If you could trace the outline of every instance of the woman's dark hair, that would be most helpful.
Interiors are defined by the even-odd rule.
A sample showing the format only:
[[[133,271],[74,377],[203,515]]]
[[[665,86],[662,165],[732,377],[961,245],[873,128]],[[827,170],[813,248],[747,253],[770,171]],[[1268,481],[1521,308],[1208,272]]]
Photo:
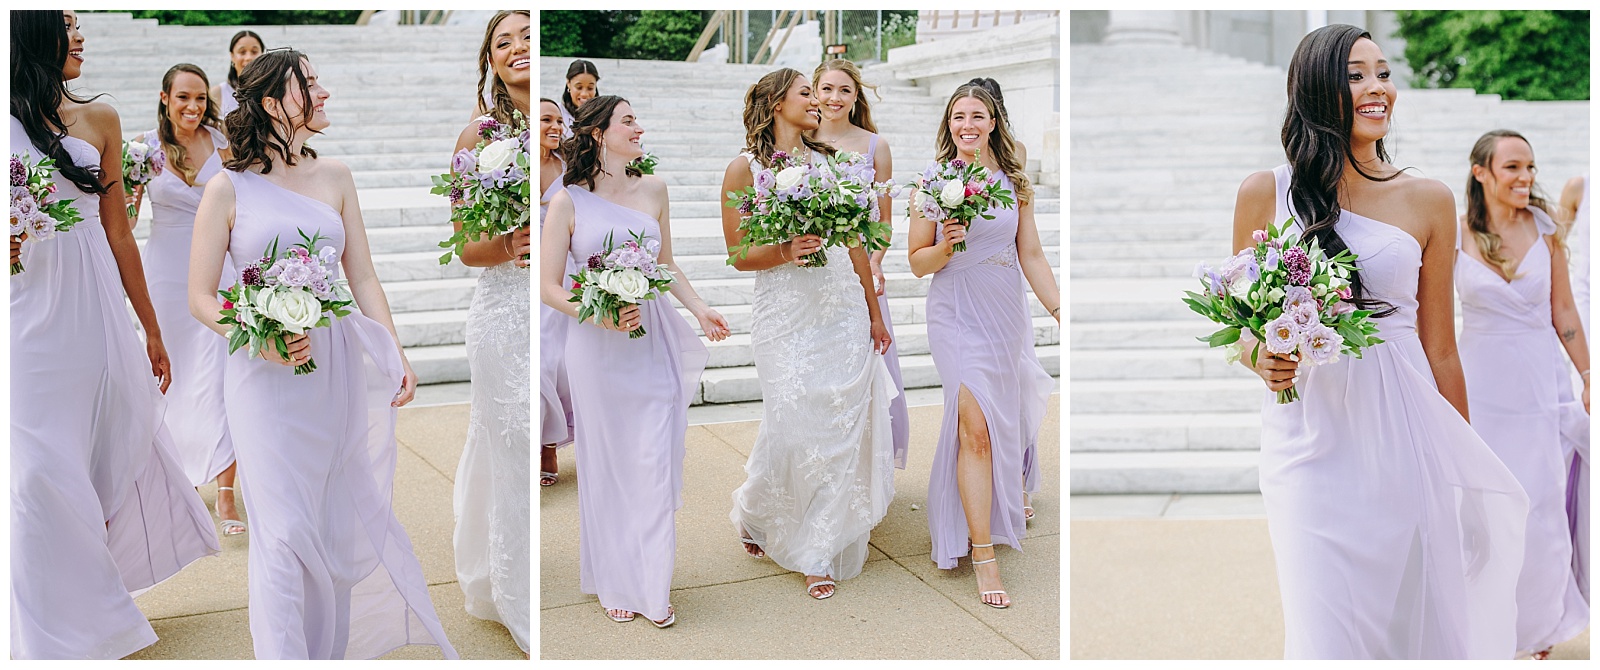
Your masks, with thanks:
[[[186,148],[177,139],[166,102],[162,102],[158,95],[158,136],[164,151],[171,159],[172,164],[176,167],[185,183],[193,185],[199,168],[189,164]],[[170,68],[162,77],[161,90],[170,96],[173,83],[179,73],[189,73],[198,76],[202,82],[204,91],[209,91],[209,80],[201,68],[193,64],[181,63]],[[220,120],[217,110],[219,102],[208,99],[200,123],[202,127],[220,128]]]
[[[1288,103],[1281,138],[1292,172],[1288,196],[1307,239],[1315,240],[1330,258],[1350,248],[1334,229],[1343,211],[1338,197],[1345,164],[1351,165],[1365,179],[1384,182],[1397,178],[1399,172],[1384,178],[1370,173],[1358,163],[1350,149],[1355,105],[1348,79],[1348,61],[1353,45],[1360,39],[1372,39],[1369,33],[1353,25],[1333,24],[1315,30],[1302,39],[1294,53],[1288,70],[1287,87]],[[1392,315],[1397,308],[1383,301],[1367,298],[1359,271],[1350,272],[1352,303],[1360,309],[1372,310],[1374,318]],[[1379,160],[1386,164],[1390,159],[1380,138],[1375,149]]]
[[[69,49],[64,11],[60,10],[11,11],[10,114],[21,122],[31,143],[54,161],[59,173],[85,193],[101,194],[108,193],[109,185],[103,183],[99,165],[78,166],[61,142],[67,135],[59,109],[65,99],[81,104],[99,98],[80,99],[67,90],[63,72]]]
[[[594,98],[585,103],[579,110],[573,121],[572,136],[562,141],[559,147],[560,155],[567,160],[567,168],[563,178],[563,185],[580,185],[592,191],[595,187],[597,176],[604,172],[601,158],[602,146],[600,140],[595,137],[596,132],[603,134],[609,127],[616,106],[628,101],[618,96],[608,95]],[[630,164],[624,169],[627,177],[640,177],[642,172]]]
[[[992,78],[980,77],[971,80],[966,84],[982,87],[993,97],[999,117],[1010,129],[1011,125],[1004,101],[1001,87],[997,81]]]
[[[783,68],[766,74],[747,90],[743,112],[743,121],[747,136],[745,149],[757,164],[766,166],[777,149],[775,133],[777,104],[783,100],[796,80],[803,76],[799,71],[789,68]],[[806,148],[830,156],[836,153],[835,147],[801,134],[801,141]]]
[[[240,85],[240,74],[236,69],[232,62],[231,57],[232,52],[240,40],[247,37],[255,39],[264,53],[266,48],[264,42],[258,34],[249,30],[242,30],[233,35],[229,43],[229,51],[230,57],[227,81],[232,88],[237,89]]]
[[[520,15],[530,18],[530,10],[501,10],[489,20],[479,54],[478,67],[480,74],[477,90],[483,92],[493,67],[490,61],[496,28],[503,20],[512,15]],[[511,125],[516,108],[505,81],[497,76],[490,92],[490,96],[493,101],[493,106],[482,110],[501,124]],[[484,103],[480,96],[480,106]]]
[[[559,102],[549,98],[541,97],[540,99],[540,103],[548,103],[560,109],[561,106]],[[560,144],[556,149],[552,150],[552,153],[559,158],[562,158]],[[562,121],[558,119],[558,124]]]
[[[601,78],[596,67],[591,61],[576,59],[570,64],[564,80],[570,84],[571,80],[581,74],[588,74],[594,77],[597,83]],[[573,101],[569,89],[564,86],[562,101],[569,114],[576,116],[579,108]],[[595,91],[598,97],[598,85]]]
[[[234,94],[239,106],[226,117],[224,126],[231,146],[232,158],[225,163],[229,170],[242,171],[258,163],[262,165],[261,173],[270,173],[275,155],[289,166],[295,165],[297,156],[291,154],[290,145],[294,129],[280,127],[276,119],[264,109],[263,99],[272,98],[282,102],[292,82],[299,89],[303,106],[301,124],[309,123],[316,111],[301,61],[308,58],[302,53],[287,47],[264,52],[240,73],[240,83]],[[317,153],[308,146],[302,145],[299,156],[315,158]]]
[[[1466,221],[1484,259],[1501,270],[1507,276],[1515,278],[1518,260],[1501,255],[1502,239],[1490,229],[1487,201],[1483,185],[1469,170],[1467,185],[1467,198]],[[1531,153],[1531,145],[1524,136],[1512,130],[1498,129],[1487,132],[1476,141],[1470,153],[1470,165],[1483,167],[1492,173],[1495,152],[1501,139],[1514,138],[1528,144]],[[1550,208],[1536,181],[1530,187],[1529,205],[1548,213]],[[1565,226],[1558,226],[1557,246],[1565,247]]]

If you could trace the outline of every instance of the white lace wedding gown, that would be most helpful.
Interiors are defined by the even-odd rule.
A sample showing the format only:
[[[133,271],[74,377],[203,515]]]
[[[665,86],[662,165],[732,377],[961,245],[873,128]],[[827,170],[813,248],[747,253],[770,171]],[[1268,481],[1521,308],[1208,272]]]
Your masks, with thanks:
[[[827,266],[814,268],[786,264],[756,273],[751,342],[764,403],[762,423],[746,466],[747,481],[734,492],[731,519],[735,528],[754,540],[779,565],[788,570],[845,580],[860,574],[866,557],[870,531],[883,519],[893,495],[893,448],[889,409],[897,390],[881,355],[873,351],[865,293],[845,247],[826,248]],[[761,169],[752,159],[752,174]]]

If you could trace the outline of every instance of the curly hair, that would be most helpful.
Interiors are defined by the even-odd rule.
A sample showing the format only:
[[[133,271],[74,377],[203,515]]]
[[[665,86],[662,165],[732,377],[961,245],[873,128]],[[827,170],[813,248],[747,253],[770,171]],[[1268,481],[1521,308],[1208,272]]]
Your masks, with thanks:
[[[990,117],[996,122],[989,135],[987,148],[1001,170],[1012,182],[1019,206],[1031,202],[1033,194],[1031,183],[1017,157],[1013,137],[996,100],[985,86],[970,83],[959,86],[948,101],[937,132],[936,147],[936,160],[943,162],[953,160],[957,155],[957,148],[949,124],[954,104],[959,100],[969,98],[977,99],[984,104]]]
[[[478,66],[480,75],[477,90],[484,91],[492,70],[490,59],[493,48],[493,41],[496,29],[503,20],[512,15],[530,16],[530,10],[501,10],[490,19],[479,51]],[[484,108],[483,99],[479,101],[480,111],[486,113],[500,123],[510,125],[517,110],[504,80],[496,76],[489,95],[493,101],[493,108]]]
[[[602,143],[595,135],[602,134],[609,128],[615,107],[628,101],[614,94],[591,99],[582,106],[573,121],[573,134],[559,145],[559,153],[567,162],[567,168],[563,178],[563,185],[580,185],[592,191],[595,187],[598,174],[605,173],[602,163]],[[625,168],[626,177],[641,177],[643,172],[630,165]]]
[[[200,168],[190,165],[186,148],[176,138],[173,123],[169,115],[168,104],[158,97],[158,135],[163,149],[177,169],[186,184],[193,185]],[[199,76],[205,90],[209,90],[209,80],[201,68],[193,64],[181,63],[171,67],[162,78],[162,91],[170,96],[173,83],[179,73],[185,72]],[[201,126],[220,129],[220,120],[217,110],[217,102],[208,98],[200,122]]]
[[[746,145],[744,150],[752,155],[758,164],[765,165],[777,150],[775,134],[776,117],[775,108],[785,97],[795,81],[804,76],[799,71],[789,68],[783,68],[766,74],[747,90],[743,112],[743,121],[746,132]],[[837,152],[834,147],[801,134],[801,140],[806,148],[830,156]]]
[[[1468,226],[1485,260],[1498,267],[1506,275],[1516,279],[1517,260],[1501,255],[1502,240],[1499,235],[1490,230],[1487,199],[1483,185],[1469,171],[1467,187],[1467,201],[1466,218]],[[1528,144],[1531,153],[1531,145],[1523,135],[1512,130],[1498,129],[1487,132],[1476,141],[1470,153],[1470,164],[1492,170],[1495,151],[1500,140],[1507,138],[1519,139]],[[1535,182],[1530,189],[1529,205],[1550,212],[1547,200]],[[1558,227],[1557,244],[1565,248],[1565,227]]]
[[[29,11],[11,11],[10,114],[22,124],[31,143],[55,162],[59,174],[86,193],[103,194],[108,193],[110,185],[102,183],[103,175],[98,165],[81,166],[76,164],[62,142],[67,135],[59,109],[65,99],[82,105],[99,97],[79,98],[67,90],[63,72],[69,49],[64,10],[33,10]]]
[[[264,109],[263,100],[270,97],[282,102],[292,80],[298,88],[304,105],[300,122],[305,125],[314,117],[315,109],[301,62],[308,59],[305,54],[290,48],[282,48],[265,52],[251,63],[240,76],[240,84],[233,94],[240,106],[227,115],[224,125],[232,151],[232,158],[225,163],[229,170],[241,171],[259,163],[263,174],[271,172],[275,156],[289,166],[295,165],[297,157],[290,149],[293,119],[290,128],[280,128],[279,121]],[[303,144],[297,156],[315,158],[317,154],[312,148]]]
[[[871,118],[870,107],[865,96],[866,89],[870,89],[877,95],[877,86],[863,84],[859,68],[852,62],[842,58],[823,61],[815,70],[812,77],[813,86],[817,86],[823,74],[829,71],[840,71],[849,76],[857,92],[856,101],[849,114],[849,120],[851,124],[877,134],[877,129]]]

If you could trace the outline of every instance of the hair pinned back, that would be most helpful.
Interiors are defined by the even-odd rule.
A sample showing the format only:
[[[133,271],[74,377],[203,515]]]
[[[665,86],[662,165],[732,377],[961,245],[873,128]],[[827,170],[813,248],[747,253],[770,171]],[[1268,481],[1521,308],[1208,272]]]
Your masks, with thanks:
[[[789,68],[783,68],[766,74],[746,91],[743,119],[747,137],[745,150],[751,154],[758,164],[765,166],[775,152],[780,149],[776,146],[776,107],[785,97],[796,80],[803,76],[799,71]],[[836,149],[830,145],[811,138],[802,133],[800,139],[806,148],[830,156],[836,153]]]
[[[304,105],[300,124],[307,124],[315,115],[306,75],[300,63],[308,58],[302,53],[290,48],[281,48],[265,52],[251,63],[240,76],[240,83],[234,94],[240,106],[225,117],[225,128],[231,147],[232,157],[225,165],[230,170],[241,171],[259,163],[263,174],[271,172],[274,157],[292,167],[298,157],[316,158],[316,152],[308,146],[302,146],[298,154],[291,154],[291,141],[295,120],[289,119],[290,127],[281,127],[279,121],[264,109],[263,100],[269,98],[282,101],[291,85],[298,87]]]
[[[628,102],[619,96],[609,95],[597,97],[585,103],[573,119],[573,134],[559,145],[560,156],[567,161],[567,168],[563,178],[563,185],[580,185],[592,191],[600,174],[607,174],[602,164],[602,141],[594,135],[608,131],[616,106]],[[641,177],[643,172],[630,165],[624,168],[627,177]]]
[[[229,43],[229,49],[230,59],[227,80],[231,88],[237,89],[240,84],[240,74],[232,63],[231,54],[236,47],[239,41],[245,38],[251,38],[255,40],[264,53],[266,49],[264,42],[260,36],[253,31],[247,30],[241,30],[233,35]]]

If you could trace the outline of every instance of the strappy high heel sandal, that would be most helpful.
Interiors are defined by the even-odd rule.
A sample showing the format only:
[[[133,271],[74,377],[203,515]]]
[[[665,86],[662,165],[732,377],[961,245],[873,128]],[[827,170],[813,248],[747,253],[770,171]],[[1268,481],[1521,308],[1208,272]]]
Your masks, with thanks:
[[[602,608],[607,617],[618,623],[627,623],[633,621],[635,617],[635,613],[624,610],[613,610]],[[615,612],[624,612],[626,615],[617,615],[612,613]]]
[[[225,536],[231,536],[243,534],[248,530],[246,525],[243,521],[234,519],[222,519],[220,516],[220,508],[216,514],[221,522],[222,534]],[[229,491],[233,499],[236,512],[238,508],[238,501],[237,496],[232,495],[236,487],[229,487],[217,486],[218,496],[223,491]]]
[[[766,556],[764,550],[758,542],[751,538],[744,535],[744,531],[741,529],[738,538],[741,543],[745,548],[745,552],[750,555],[757,558],[763,558]],[[756,550],[754,552],[750,551],[751,546]]]
[[[837,586],[835,582],[827,578],[806,585],[806,590],[809,596],[817,600],[823,600],[832,597],[837,591]],[[816,594],[816,589],[824,586],[833,586],[834,588],[821,595]]]
[[[671,626],[675,623],[676,617],[675,609],[669,605],[669,616],[665,619],[661,621],[650,620],[653,625],[659,629],[663,629]]]
[[[991,603],[983,599],[985,596],[997,594],[1009,599],[1007,592],[1003,590],[984,591],[980,590],[980,602],[993,608],[998,609],[1005,609],[1009,607],[1009,603],[1003,604],[999,604]],[[989,559],[981,561],[973,560],[971,565],[975,566],[982,564],[995,563],[997,560],[997,556],[993,556]],[[982,548],[994,548],[992,543],[980,545],[969,543],[971,549]]]

